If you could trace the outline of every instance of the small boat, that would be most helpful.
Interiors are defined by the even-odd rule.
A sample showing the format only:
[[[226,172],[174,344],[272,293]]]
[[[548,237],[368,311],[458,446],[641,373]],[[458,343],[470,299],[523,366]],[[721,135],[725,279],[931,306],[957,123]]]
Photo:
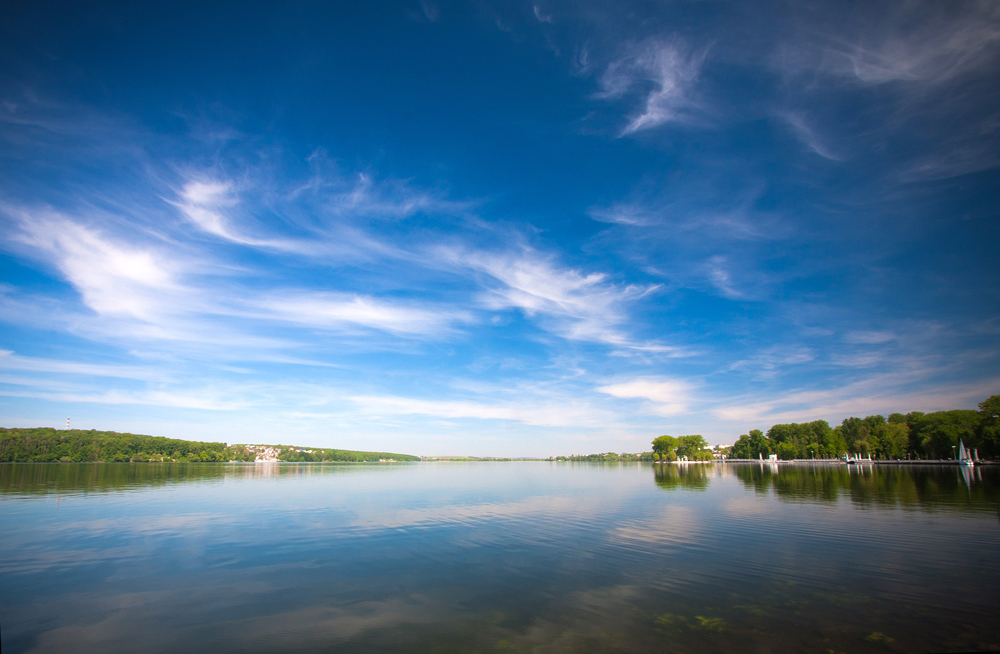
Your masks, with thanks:
[[[959,464],[965,466],[974,466],[975,462],[972,456],[970,451],[965,448],[962,440],[960,440],[960,443],[958,456]]]

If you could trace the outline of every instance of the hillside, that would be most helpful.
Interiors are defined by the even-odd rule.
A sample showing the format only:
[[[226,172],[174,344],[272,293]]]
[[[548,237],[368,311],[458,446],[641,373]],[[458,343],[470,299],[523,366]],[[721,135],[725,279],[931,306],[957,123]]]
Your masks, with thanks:
[[[163,461],[202,462],[251,461],[260,459],[307,462],[370,462],[382,460],[417,461],[419,457],[397,453],[357,451],[326,448],[306,448],[284,445],[263,446],[191,441],[137,434],[90,430],[58,430],[51,428],[0,428],[0,462],[159,462]]]

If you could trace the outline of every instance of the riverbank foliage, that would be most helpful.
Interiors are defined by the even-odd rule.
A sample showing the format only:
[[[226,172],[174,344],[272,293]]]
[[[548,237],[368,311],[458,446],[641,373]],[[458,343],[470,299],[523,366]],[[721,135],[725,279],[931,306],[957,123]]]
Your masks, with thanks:
[[[291,462],[367,462],[390,461],[419,461],[420,457],[411,455],[383,452],[371,452],[346,450],[326,448],[299,448],[288,446],[274,446],[282,449],[278,456],[279,460]]]
[[[622,453],[608,452],[585,455],[581,455],[559,456],[554,459],[558,461],[573,461],[596,462],[624,462],[647,461],[653,461],[654,452],[636,453]]]
[[[712,453],[708,448],[708,444],[701,435],[687,435],[675,437],[668,435],[662,435],[652,440],[653,452],[653,460],[658,461],[665,461],[669,462],[678,460],[697,461],[710,461],[714,458]]]
[[[980,458],[1000,458],[1000,396],[995,395],[979,404],[979,411],[956,410],[925,413],[916,411],[905,414],[871,415],[864,418],[852,417],[844,419],[841,425],[834,427],[822,420],[805,423],[776,424],[765,433],[756,429],[740,436],[729,452],[729,458],[742,459],[766,458],[773,453],[780,459],[838,458],[848,453],[882,459],[952,459],[961,440],[967,448],[978,450]]]
[[[0,462],[207,462],[254,461],[258,453],[244,445],[229,445],[225,443],[190,441],[136,434],[91,430],[58,430],[51,428],[0,428]],[[333,449],[309,449],[278,445],[278,459],[285,461],[338,461],[350,462],[392,460],[420,460],[416,456],[381,452],[368,452]]]

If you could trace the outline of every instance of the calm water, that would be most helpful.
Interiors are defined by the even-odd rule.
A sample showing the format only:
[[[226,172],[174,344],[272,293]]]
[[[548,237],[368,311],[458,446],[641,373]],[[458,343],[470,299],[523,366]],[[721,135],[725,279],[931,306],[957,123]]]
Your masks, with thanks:
[[[437,463],[346,466],[307,464],[164,464],[0,465],[0,642],[3,652],[308,652],[752,652],[756,651],[921,652],[1000,649],[996,621],[1000,600],[1000,469],[888,468],[862,474],[842,467],[788,467],[775,474],[767,465],[668,466],[525,463]]]

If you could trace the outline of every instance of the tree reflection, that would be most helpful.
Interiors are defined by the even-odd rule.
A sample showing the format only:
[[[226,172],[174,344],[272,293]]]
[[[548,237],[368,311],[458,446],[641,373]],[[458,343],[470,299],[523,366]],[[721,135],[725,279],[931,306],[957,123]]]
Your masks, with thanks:
[[[958,466],[900,466],[790,465],[774,466],[750,464],[731,464],[726,466],[747,489],[762,494],[773,492],[778,499],[789,502],[834,503],[844,496],[859,506],[872,506],[928,509],[943,508],[969,508],[977,510],[996,510],[1000,494],[998,471],[992,468],[964,471]]]
[[[710,481],[709,472],[713,467],[709,465],[671,465],[654,465],[654,475],[655,483],[661,488],[673,490],[678,488],[682,489],[703,491],[708,488]]]
[[[199,463],[91,463],[69,464],[0,464],[0,494],[44,495],[55,494],[120,492],[196,482],[205,483],[222,482],[226,480],[274,477],[293,477],[316,474],[329,474],[345,471],[347,467],[334,464],[296,464],[280,463],[239,464]]]

